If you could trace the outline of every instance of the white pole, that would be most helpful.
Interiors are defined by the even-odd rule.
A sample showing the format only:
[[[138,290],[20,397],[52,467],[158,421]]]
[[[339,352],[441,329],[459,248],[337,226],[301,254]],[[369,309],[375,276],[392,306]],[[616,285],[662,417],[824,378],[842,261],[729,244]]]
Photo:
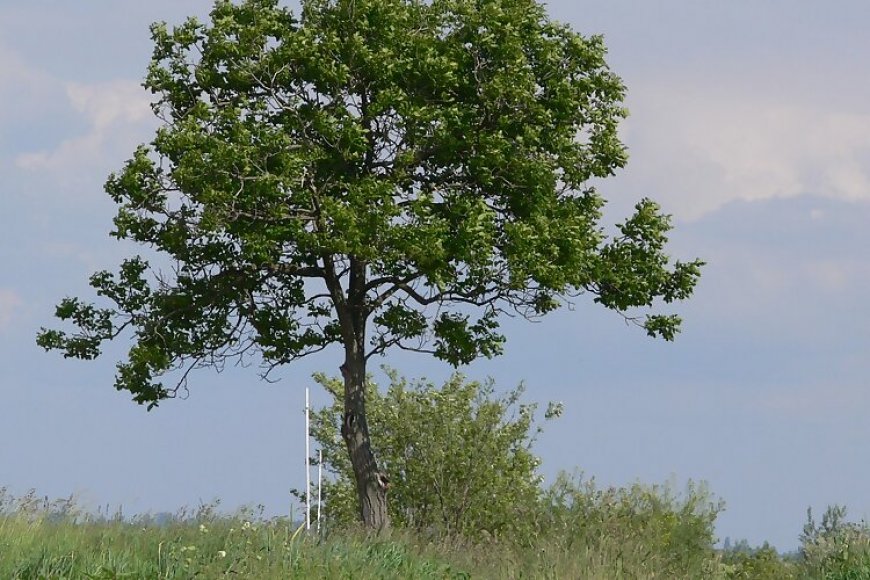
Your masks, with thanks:
[[[321,520],[322,491],[322,450],[319,450],[318,476],[317,499],[317,529],[318,533],[320,532]]]
[[[309,459],[310,453],[310,429],[309,406],[309,388],[306,386],[305,395],[305,471],[306,493],[306,530],[309,530],[311,526],[311,496],[310,473],[310,463]]]

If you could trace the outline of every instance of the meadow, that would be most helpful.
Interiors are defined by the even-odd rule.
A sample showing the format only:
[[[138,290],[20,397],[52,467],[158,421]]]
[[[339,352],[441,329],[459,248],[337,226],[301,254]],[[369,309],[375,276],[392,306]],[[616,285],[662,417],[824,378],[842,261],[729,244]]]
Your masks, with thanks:
[[[678,494],[666,486],[597,489],[593,483],[563,478],[560,489],[549,488],[532,514],[528,511],[529,531],[516,537],[470,541],[433,530],[394,529],[376,537],[350,527],[306,532],[289,518],[265,519],[255,510],[242,510],[232,515],[219,513],[216,503],[162,517],[81,512],[72,498],[52,501],[32,493],[15,498],[0,488],[0,579],[72,579],[305,578],[398,578],[443,579],[492,578],[688,579],[853,580],[870,577],[870,533],[865,525],[847,522],[843,508],[830,508],[819,523],[809,522],[801,535],[801,551],[784,557],[768,546],[752,548],[741,542],[728,551],[714,548],[713,523],[722,506],[703,486],[689,485]]]

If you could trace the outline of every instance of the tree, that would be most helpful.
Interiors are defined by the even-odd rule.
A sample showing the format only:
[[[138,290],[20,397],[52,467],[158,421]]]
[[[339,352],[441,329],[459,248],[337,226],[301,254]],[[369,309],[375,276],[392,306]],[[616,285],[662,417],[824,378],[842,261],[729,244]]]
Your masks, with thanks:
[[[152,26],[154,52],[144,86],[155,95],[154,112],[164,123],[150,144],[139,147],[120,172],[109,177],[105,190],[119,206],[113,236],[147,245],[174,266],[160,270],[138,255],[122,262],[117,273],[97,272],[90,280],[105,306],[67,297],[57,308],[57,317],[76,326],[72,331],[42,329],[37,343],[71,357],[93,359],[104,343],[129,332],[133,345],[117,370],[115,386],[150,408],[180,392],[192,370],[260,353],[266,372],[336,344],[343,350],[344,410],[342,433],[354,469],[363,522],[377,529],[387,525],[386,480],[372,453],[364,397],[367,360],[393,347],[429,353],[455,366],[501,353],[500,314],[514,312],[529,319],[542,316],[582,292],[645,327],[649,334],[672,340],[681,322],[675,315],[637,314],[633,309],[688,298],[699,276],[700,261],[671,264],[665,250],[670,223],[655,203],[644,199],[611,239],[599,225],[603,200],[588,181],[609,176],[627,160],[617,133],[625,87],[606,65],[602,38],[585,38],[548,19],[542,6],[533,0],[303,0],[299,17],[273,0],[216,1],[208,24],[192,19],[170,30],[164,23]]]
[[[423,530],[434,530],[479,539],[483,533],[493,537],[529,537],[541,491],[541,479],[537,472],[539,460],[530,450],[540,428],[533,427],[536,405],[519,404],[523,389],[519,387],[501,397],[494,396],[493,384],[465,380],[462,375],[455,374],[439,388],[422,381],[410,383],[389,370],[390,385],[383,395],[371,381],[366,388],[368,423],[372,430],[372,447],[383,468],[391,474],[389,513],[393,522]],[[339,436],[344,390],[342,381],[317,374],[316,379],[335,398],[333,403],[312,415],[312,433],[322,449],[324,464],[336,477],[325,485],[326,511],[329,521],[339,525],[349,523],[358,511],[358,499],[354,490],[354,473]],[[551,405],[546,414],[547,419],[560,414],[561,406]]]

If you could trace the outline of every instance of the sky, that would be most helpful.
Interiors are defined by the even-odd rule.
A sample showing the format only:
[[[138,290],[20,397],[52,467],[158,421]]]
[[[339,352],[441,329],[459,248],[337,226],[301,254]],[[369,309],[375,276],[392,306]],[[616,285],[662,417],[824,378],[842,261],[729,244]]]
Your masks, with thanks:
[[[819,513],[829,504],[845,504],[854,520],[870,516],[870,420],[870,227],[870,37],[866,33],[870,5],[862,0],[688,1],[552,0],[548,12],[584,34],[604,34],[609,64],[628,86],[629,117],[620,129],[631,154],[627,168],[598,186],[609,202],[607,218],[616,222],[642,197],[653,197],[674,217],[671,251],[678,258],[708,261],[693,299],[677,308],[686,322],[675,343],[652,340],[613,313],[582,301],[535,324],[508,320],[505,355],[461,369],[471,378],[493,377],[504,390],[525,382],[528,401],[563,401],[565,416],[548,424],[536,448],[546,477],[575,469],[605,485],[703,480],[728,506],[717,523],[717,535],[794,549],[809,506]],[[33,339],[40,326],[54,326],[53,307],[64,296],[91,296],[86,280],[95,269],[111,268],[137,248],[109,239],[114,207],[101,185],[157,127],[141,84],[151,51],[148,24],[208,15],[209,0],[89,0],[0,0],[0,485],[19,495],[32,488],[49,497],[77,496],[86,507],[121,506],[126,513],[173,510],[221,498],[223,507],[263,504],[268,513],[287,513],[291,488],[303,486],[303,388],[310,385],[316,405],[327,401],[310,377],[315,370],[337,374],[338,357],[330,352],[283,369],[277,384],[259,382],[255,368],[196,374],[188,396],[149,413],[112,388],[114,366],[123,353],[113,346],[96,362],[70,361],[37,348]],[[445,380],[453,369],[421,355],[402,354],[383,359],[406,376]]]

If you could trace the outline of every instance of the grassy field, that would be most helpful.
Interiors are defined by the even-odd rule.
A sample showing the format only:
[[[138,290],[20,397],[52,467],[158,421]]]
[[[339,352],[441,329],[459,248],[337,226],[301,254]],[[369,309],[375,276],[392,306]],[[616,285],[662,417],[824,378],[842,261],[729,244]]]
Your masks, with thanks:
[[[399,530],[375,538],[349,528],[320,536],[302,531],[287,519],[264,520],[247,511],[233,516],[217,515],[213,505],[165,519],[94,516],[78,513],[72,500],[49,502],[32,495],[14,499],[0,490],[0,579],[118,579],[258,578],[437,579],[494,578],[686,579],[855,580],[870,577],[870,545],[865,526],[830,520],[804,530],[802,554],[785,559],[770,548],[750,549],[746,546],[726,553],[713,549],[712,522],[721,507],[695,488],[678,497],[655,487],[636,486],[625,490],[601,490],[572,498],[570,504],[550,504],[548,515],[538,522],[532,536],[472,543],[430,532]]]
[[[119,522],[77,524],[7,518],[0,526],[0,577],[17,579],[68,578],[112,579],[117,578],[211,578],[232,577],[255,578],[419,578],[424,579],[511,578],[666,578],[656,570],[663,564],[654,558],[643,561],[647,555],[637,544],[620,554],[584,549],[571,553],[563,548],[518,550],[500,546],[470,546],[444,540],[426,542],[401,533],[389,538],[367,538],[360,533],[346,532],[322,540],[299,533],[281,521],[253,523],[227,518],[207,524],[181,523],[152,527]]]

